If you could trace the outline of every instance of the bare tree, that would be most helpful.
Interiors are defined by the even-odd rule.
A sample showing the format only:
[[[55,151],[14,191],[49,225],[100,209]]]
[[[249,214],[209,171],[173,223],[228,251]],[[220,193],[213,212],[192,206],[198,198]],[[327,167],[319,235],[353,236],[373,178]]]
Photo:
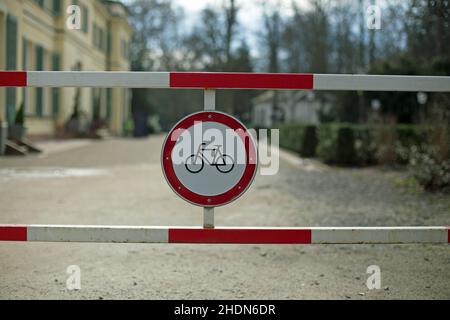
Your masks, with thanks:
[[[129,5],[129,9],[131,13],[130,21],[133,27],[134,31],[131,47],[131,52],[132,70],[138,71],[147,70],[161,70],[173,67],[176,61],[176,53],[181,41],[178,28],[179,24],[183,16],[181,9],[174,8],[170,0],[136,0]]]

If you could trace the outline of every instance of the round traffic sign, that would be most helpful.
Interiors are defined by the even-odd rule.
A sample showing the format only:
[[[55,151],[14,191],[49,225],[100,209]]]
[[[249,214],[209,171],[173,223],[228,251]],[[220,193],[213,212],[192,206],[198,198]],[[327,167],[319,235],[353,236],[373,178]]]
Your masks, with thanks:
[[[234,200],[244,193],[253,181],[257,168],[257,149],[253,137],[244,125],[239,120],[224,113],[215,111],[202,111],[188,116],[177,123],[171,130],[164,141],[161,158],[163,173],[168,183],[175,193],[190,203],[204,207],[214,207],[226,204]]]

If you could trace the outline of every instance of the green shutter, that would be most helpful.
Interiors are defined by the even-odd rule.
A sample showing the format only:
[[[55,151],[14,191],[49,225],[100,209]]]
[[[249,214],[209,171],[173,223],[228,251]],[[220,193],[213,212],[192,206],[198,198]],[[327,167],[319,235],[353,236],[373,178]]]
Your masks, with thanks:
[[[105,51],[106,48],[105,43],[106,43],[104,33],[104,31],[101,27],[100,30],[100,46],[99,48],[101,51]]]
[[[26,38],[22,38],[22,68],[25,72],[26,71],[28,66],[27,59],[27,42]]]
[[[55,71],[60,71],[60,55],[58,53],[54,53],[52,56],[52,70]]]
[[[112,49],[112,36],[110,31],[108,31],[107,38],[107,54],[110,55],[111,55]]]
[[[27,51],[27,41],[24,37],[22,40],[22,68],[25,72],[28,68],[28,64],[27,57],[28,56]],[[27,90],[26,88],[22,88],[22,99],[24,108],[24,112],[27,110],[25,110],[27,103],[26,104],[27,99]]]
[[[112,90],[111,88],[107,88],[107,105],[106,114],[106,118],[109,124],[111,122],[112,116]]]
[[[52,114],[55,118],[59,115],[60,105],[60,88],[52,88]],[[55,71],[60,71],[60,56],[57,52],[52,55],[52,70]]]
[[[37,88],[36,91],[36,115],[40,117],[44,116],[43,115],[43,109],[44,101],[43,88]],[[37,71],[42,71],[44,67],[44,51],[43,47],[38,45],[37,47],[36,45],[36,67]]]
[[[6,64],[7,70],[15,70],[17,67],[17,21],[15,17],[8,15],[7,20],[7,26],[6,39],[7,43],[6,50]]]
[[[53,13],[55,16],[59,16],[61,13],[61,0],[53,0],[53,5],[52,9]]]
[[[83,32],[88,33],[89,19],[89,12],[87,7],[85,6],[83,6],[82,9],[82,16],[83,22],[82,20],[83,26]]]
[[[93,40],[93,46],[96,47],[96,43],[97,31],[96,25],[97,24],[93,23],[93,30],[92,34]]]
[[[13,15],[8,15],[6,20],[6,70],[17,70],[17,20]],[[12,124],[15,120],[16,106],[16,88],[6,88],[6,105],[7,119],[8,123]]]

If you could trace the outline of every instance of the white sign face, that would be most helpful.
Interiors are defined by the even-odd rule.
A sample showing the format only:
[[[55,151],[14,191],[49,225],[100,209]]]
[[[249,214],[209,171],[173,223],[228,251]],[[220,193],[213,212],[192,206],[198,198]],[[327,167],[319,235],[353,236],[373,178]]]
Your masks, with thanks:
[[[182,184],[191,191],[198,194],[206,196],[212,196],[224,193],[234,187],[242,177],[246,166],[245,162],[238,163],[238,158],[245,159],[246,152],[244,143],[240,138],[238,134],[221,123],[211,122],[199,122],[182,133],[179,140],[172,152],[172,160],[178,156],[177,151],[181,151],[183,143],[179,141],[193,141],[192,145],[193,149],[186,154],[184,154],[185,158],[182,163],[173,165],[176,175]],[[221,136],[225,138],[227,134],[233,136],[232,139],[236,142],[232,150],[227,149],[226,144],[219,142]],[[201,137],[195,140],[194,131],[201,130],[213,135],[209,137]]]
[[[239,197],[250,185],[256,172],[257,164],[257,155],[256,146],[251,135],[243,125],[238,120],[223,113],[212,111],[195,113],[183,119],[171,130],[163,146],[162,161],[163,172],[169,184],[176,193],[189,202],[206,207],[212,207],[225,204]]]

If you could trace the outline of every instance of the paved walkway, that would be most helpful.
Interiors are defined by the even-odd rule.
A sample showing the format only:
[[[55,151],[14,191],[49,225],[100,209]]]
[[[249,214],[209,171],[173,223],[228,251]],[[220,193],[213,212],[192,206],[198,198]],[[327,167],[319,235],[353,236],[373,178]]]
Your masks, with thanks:
[[[141,298],[160,299],[285,299],[322,298],[327,299],[450,298],[450,247],[445,245],[330,245],[326,246],[232,245],[69,244],[65,243],[0,243],[0,298],[113,299]],[[162,136],[147,139],[95,141],[49,153],[44,157],[0,158],[0,223],[73,224],[149,225],[202,225],[202,209],[186,203],[174,195],[162,176],[159,160]],[[448,225],[450,221],[450,202],[448,198],[418,194],[399,186],[401,174],[375,169],[336,169],[283,154],[279,175],[271,176],[257,176],[253,185],[245,195],[231,205],[216,209],[216,224],[230,226],[375,226],[412,225]],[[81,291],[68,291],[65,284],[68,276],[66,270],[71,264],[81,267]],[[367,290],[367,267],[375,264],[381,268],[382,290]]]

